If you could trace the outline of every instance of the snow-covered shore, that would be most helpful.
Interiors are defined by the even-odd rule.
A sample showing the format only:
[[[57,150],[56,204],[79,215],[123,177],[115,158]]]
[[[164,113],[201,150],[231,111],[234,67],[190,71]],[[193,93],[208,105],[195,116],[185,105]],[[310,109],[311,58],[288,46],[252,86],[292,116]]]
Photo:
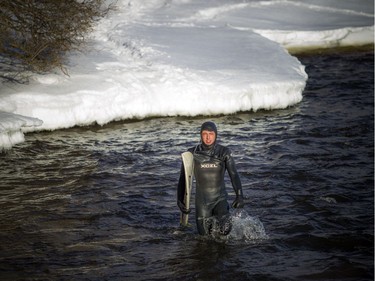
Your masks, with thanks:
[[[14,85],[4,84],[0,86],[0,151],[24,140],[23,132],[39,130],[52,130],[94,123],[103,124],[116,120],[157,116],[230,114],[238,111],[285,108],[300,102],[307,78],[303,65],[294,57],[288,53],[287,49],[320,48],[373,44],[374,34],[373,1],[337,0],[330,1],[316,0],[290,1],[273,0],[269,1],[185,0],[152,0],[145,4],[140,1],[118,0],[118,9],[96,26],[89,45],[84,53],[71,54],[69,58],[69,76],[59,73],[34,76],[29,85]]]

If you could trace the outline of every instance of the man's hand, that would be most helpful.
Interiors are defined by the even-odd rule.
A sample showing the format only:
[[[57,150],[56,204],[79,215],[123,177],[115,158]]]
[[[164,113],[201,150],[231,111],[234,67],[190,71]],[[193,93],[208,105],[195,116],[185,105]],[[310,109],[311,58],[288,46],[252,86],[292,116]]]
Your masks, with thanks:
[[[243,208],[244,206],[244,201],[242,196],[236,196],[236,199],[233,201],[232,206],[234,208]]]
[[[181,212],[185,214],[189,214],[191,211],[191,210],[186,208],[184,204],[182,204],[179,200],[178,202],[178,206]]]

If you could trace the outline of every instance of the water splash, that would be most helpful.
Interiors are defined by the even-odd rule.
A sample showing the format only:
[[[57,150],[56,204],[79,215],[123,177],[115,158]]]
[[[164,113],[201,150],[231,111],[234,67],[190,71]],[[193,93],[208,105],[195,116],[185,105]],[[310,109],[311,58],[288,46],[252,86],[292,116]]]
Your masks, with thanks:
[[[205,222],[206,229],[209,229],[210,237],[216,240],[223,241],[231,242],[235,241],[252,242],[268,238],[264,227],[262,222],[256,217],[251,216],[243,209],[237,209],[233,211],[226,217],[219,219],[215,217],[208,218]]]
[[[232,229],[228,236],[232,240],[240,240],[251,241],[263,239],[267,239],[268,237],[262,222],[258,219],[260,218],[250,216],[244,209],[239,210],[235,210],[231,215],[232,225]]]

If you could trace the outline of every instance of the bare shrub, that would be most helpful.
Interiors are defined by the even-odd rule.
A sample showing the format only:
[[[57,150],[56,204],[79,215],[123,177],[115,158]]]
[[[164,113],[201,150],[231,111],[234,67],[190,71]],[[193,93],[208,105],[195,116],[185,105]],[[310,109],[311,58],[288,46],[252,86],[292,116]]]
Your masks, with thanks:
[[[45,73],[57,67],[63,69],[63,62],[64,56],[67,52],[75,49],[79,49],[84,41],[86,35],[90,30],[94,22],[108,12],[109,7],[104,7],[105,0],[4,0],[0,2],[0,78],[4,80],[10,80],[18,82],[25,82],[23,73],[30,72]]]

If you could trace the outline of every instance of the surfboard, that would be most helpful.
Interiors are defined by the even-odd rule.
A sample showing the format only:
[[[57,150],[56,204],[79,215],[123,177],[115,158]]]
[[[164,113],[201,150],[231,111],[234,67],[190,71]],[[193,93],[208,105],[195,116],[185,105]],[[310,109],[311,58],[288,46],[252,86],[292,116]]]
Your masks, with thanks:
[[[190,199],[193,180],[193,172],[194,170],[193,165],[194,167],[193,154],[190,152],[185,152],[181,154],[184,167],[185,179],[185,191],[183,203],[185,204],[186,208],[190,208]],[[180,219],[180,223],[183,227],[188,225],[188,214],[181,213]]]

